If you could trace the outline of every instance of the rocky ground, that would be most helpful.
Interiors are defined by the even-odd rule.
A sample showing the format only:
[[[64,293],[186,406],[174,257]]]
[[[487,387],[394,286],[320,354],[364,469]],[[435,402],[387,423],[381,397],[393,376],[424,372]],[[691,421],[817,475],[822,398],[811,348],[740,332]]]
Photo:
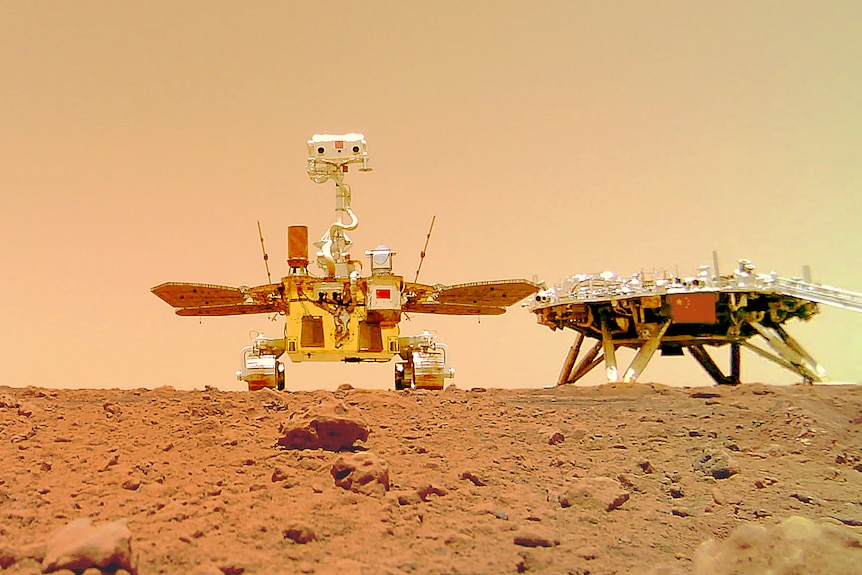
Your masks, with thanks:
[[[81,517],[99,526],[125,519],[132,558],[102,565],[101,572],[180,573],[219,575],[311,573],[320,574],[568,573],[586,575],[637,573],[670,574],[767,573],[859,573],[862,551],[862,387],[851,386],[677,388],[640,384],[524,390],[368,391],[347,388],[332,392],[246,392],[152,390],[65,390],[0,387],[0,573],[26,575],[51,571],[73,573],[45,555],[58,555],[51,536]],[[352,448],[339,444],[348,427],[357,439]],[[92,575],[100,572],[80,562],[72,569]],[[318,437],[301,436],[304,429],[318,432]]]

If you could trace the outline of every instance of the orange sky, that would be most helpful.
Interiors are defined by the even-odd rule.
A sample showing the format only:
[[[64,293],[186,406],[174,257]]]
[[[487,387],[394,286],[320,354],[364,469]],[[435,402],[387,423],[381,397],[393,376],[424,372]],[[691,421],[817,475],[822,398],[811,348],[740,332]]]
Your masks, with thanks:
[[[398,251],[395,270],[412,279],[431,216],[438,216],[420,280],[432,284],[537,276],[552,284],[569,274],[610,269],[624,273],[664,266],[687,271],[709,262],[715,248],[728,272],[738,257],[751,258],[762,270],[797,276],[805,263],[823,283],[862,292],[862,192],[862,39],[862,3],[846,1],[621,1],[315,2],[137,1],[39,3],[13,0],[0,3],[0,226],[2,383],[16,386],[245,388],[233,375],[250,329],[278,336],[283,326],[262,316],[203,319],[178,317],[148,289],[168,279],[233,285],[266,283],[255,222],[261,220],[275,277],[286,272],[286,226],[307,223],[312,241],[322,235],[334,218],[333,186],[313,184],[305,174],[306,140],[314,133],[365,132],[375,172],[349,176],[360,227],[351,234],[357,254],[383,243]],[[517,306],[503,317],[481,319],[417,316],[402,325],[402,334],[435,328],[450,348],[458,386],[534,387],[553,383],[574,333],[552,333]],[[787,326],[837,380],[862,381],[862,314],[825,308],[812,323]],[[392,387],[392,365],[301,364],[288,366],[288,388],[333,388],[344,381],[366,387]],[[688,358],[656,358],[640,380],[705,385],[708,377]],[[788,382],[796,378],[744,353],[743,379]]]

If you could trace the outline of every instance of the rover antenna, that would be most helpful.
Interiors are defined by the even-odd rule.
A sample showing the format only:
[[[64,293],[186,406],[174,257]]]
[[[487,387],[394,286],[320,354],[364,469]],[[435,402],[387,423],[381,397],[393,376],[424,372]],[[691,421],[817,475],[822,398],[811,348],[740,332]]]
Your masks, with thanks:
[[[270,271],[268,263],[268,255],[265,248],[264,242],[264,238],[262,232],[260,221],[258,219],[257,223],[259,234],[260,241],[263,255],[263,259],[265,264],[267,276],[268,283],[272,284]]]
[[[422,264],[426,255],[426,251],[429,243],[434,224],[436,219],[436,215],[433,215],[431,223],[426,238],[424,246],[420,254],[420,259],[418,267],[416,273],[415,278],[413,283],[417,283]]]

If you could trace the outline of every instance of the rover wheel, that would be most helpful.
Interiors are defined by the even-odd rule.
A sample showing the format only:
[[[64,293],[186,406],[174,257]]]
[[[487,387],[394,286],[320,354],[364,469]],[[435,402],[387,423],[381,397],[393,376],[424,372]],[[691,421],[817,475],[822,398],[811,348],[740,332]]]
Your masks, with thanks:
[[[394,377],[395,383],[395,390],[401,390],[405,389],[404,380],[404,364],[396,364]]]
[[[278,391],[283,391],[285,388],[285,365],[281,362],[276,362],[276,379],[277,383],[276,386]]]

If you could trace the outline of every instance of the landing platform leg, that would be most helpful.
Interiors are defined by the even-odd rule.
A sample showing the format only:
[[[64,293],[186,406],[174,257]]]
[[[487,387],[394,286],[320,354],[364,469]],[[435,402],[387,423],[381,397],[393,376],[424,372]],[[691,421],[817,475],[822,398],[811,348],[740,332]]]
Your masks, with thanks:
[[[691,345],[686,348],[698,363],[705,369],[717,384],[722,385],[738,385],[740,382],[740,361],[739,344],[731,344],[730,359],[730,376],[725,376],[702,345]]]
[[[604,354],[604,359],[606,367],[606,373],[608,382],[619,382],[619,374],[615,354],[615,346],[612,340],[606,317],[602,317],[602,346]]]
[[[767,358],[773,360],[799,374],[808,382],[822,382],[825,378],[825,370],[814,361],[809,354],[803,350],[799,344],[780,328],[769,328],[757,322],[752,321],[748,323],[767,341],[781,361],[776,361],[774,357],[753,345],[749,344],[748,346]]]
[[[744,341],[740,343],[745,348],[786,369],[794,372],[800,375],[804,378],[804,374],[799,372],[797,368],[793,364],[779,356],[771,353],[755,345],[748,341]]]
[[[579,361],[577,359],[585,336],[579,332],[565,359],[557,384],[559,386],[566,384],[573,384],[588,373],[603,361],[603,357],[599,355],[602,348],[602,342],[598,341],[589,349]]]
[[[628,369],[626,371],[622,381],[629,383],[633,383],[646,367],[652,357],[659,347],[661,339],[664,335],[670,324],[669,319],[657,329],[641,346],[638,350]]]
[[[567,383],[574,383],[598,366],[603,361],[604,357],[599,355],[602,348],[602,342],[596,342],[590,350],[585,354],[583,358],[574,369],[571,374]]]
[[[778,324],[774,329],[788,346],[805,360],[809,368],[818,375],[821,381],[827,379],[827,373],[825,368],[818,362],[793,338]]]
[[[735,343],[731,343],[730,358],[730,369],[731,371],[729,384],[736,385],[741,384],[741,349],[739,344],[734,342]]]
[[[575,341],[570,348],[558,379],[557,386],[558,386],[568,383],[570,377],[574,368],[581,346],[585,337],[583,333],[578,332]]]

